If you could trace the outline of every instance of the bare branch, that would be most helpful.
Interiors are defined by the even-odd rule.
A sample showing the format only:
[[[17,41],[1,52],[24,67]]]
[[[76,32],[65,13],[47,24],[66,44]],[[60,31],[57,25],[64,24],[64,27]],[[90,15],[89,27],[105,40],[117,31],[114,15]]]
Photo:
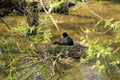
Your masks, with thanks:
[[[10,29],[9,25],[0,17],[0,20],[3,21],[1,22],[5,24],[8,29]]]
[[[47,11],[44,5],[42,0],[39,0],[40,3],[42,7],[47,14],[49,18],[50,18],[57,29],[59,32],[60,30],[57,24],[54,19],[50,14],[52,10]]]
[[[86,0],[82,0],[83,3],[90,12],[102,20],[103,20],[103,18],[92,10],[87,4],[85,1]]]

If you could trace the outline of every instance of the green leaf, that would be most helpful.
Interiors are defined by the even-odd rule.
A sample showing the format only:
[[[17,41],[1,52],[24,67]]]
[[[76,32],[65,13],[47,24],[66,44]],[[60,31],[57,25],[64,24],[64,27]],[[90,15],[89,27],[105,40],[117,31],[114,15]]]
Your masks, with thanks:
[[[100,73],[105,69],[105,65],[101,65],[99,68],[98,72]]]
[[[96,24],[96,26],[100,24],[102,21],[103,20],[99,20]]]
[[[101,64],[100,60],[97,60],[96,63],[97,67],[98,66]]]

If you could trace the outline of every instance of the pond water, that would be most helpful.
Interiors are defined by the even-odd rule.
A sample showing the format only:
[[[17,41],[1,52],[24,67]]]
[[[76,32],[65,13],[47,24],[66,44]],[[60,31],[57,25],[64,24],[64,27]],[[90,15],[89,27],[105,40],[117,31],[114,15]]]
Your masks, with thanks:
[[[84,65],[82,64],[78,61],[71,59],[67,60],[66,62],[66,60],[64,61],[68,64],[60,66],[62,67],[61,71],[60,69],[61,73],[55,75],[51,80],[119,80],[120,78],[119,76],[120,72],[116,72],[112,74],[106,73],[107,72],[101,73],[99,73],[97,69],[92,69],[91,67],[91,63],[86,64]],[[65,67],[66,67],[68,66],[68,67],[66,70]],[[63,69],[63,72],[62,70]]]
[[[80,42],[80,38],[75,35],[77,34],[81,36],[85,36],[84,35],[81,29],[85,29],[85,27],[89,28],[93,28],[97,30],[99,32],[96,34],[89,34],[91,38],[98,37],[102,40],[109,40],[113,39],[112,32],[108,32],[103,35],[104,34],[98,34],[100,33],[107,29],[104,29],[102,26],[104,25],[96,26],[95,24],[98,20],[98,18],[89,12],[85,7],[81,6],[77,6],[70,8],[70,13],[69,15],[57,14],[53,13],[51,14],[56,21],[60,29],[58,32],[54,25],[48,17],[46,20],[48,21],[43,21],[43,23],[44,24],[40,25],[46,27],[44,28],[51,27],[52,31],[53,38],[52,36],[51,40],[54,41],[61,37],[60,35],[64,32],[68,32],[68,34],[72,37],[74,41],[79,42]],[[118,72],[111,74],[108,73],[107,75],[106,73],[102,74],[97,72],[97,69],[93,70],[92,70],[90,65],[81,65],[80,62],[74,62],[71,68],[66,70],[67,69],[64,69],[64,73],[62,75],[56,74],[53,78],[52,80],[120,80],[120,72]],[[103,2],[100,4],[100,2],[92,2],[90,7],[98,14],[103,16],[105,19],[109,19],[114,18],[116,20],[120,20],[120,17],[118,17],[120,12],[120,5],[115,5],[111,3],[107,2]],[[5,21],[9,24],[12,29],[12,30],[16,30],[16,28],[14,28],[14,25],[18,23],[25,22],[26,18],[25,16],[18,16],[14,17],[4,18]],[[46,13],[40,13],[40,24],[44,18],[45,19]],[[2,27],[0,29],[1,29],[0,32],[2,33],[6,30]],[[102,6],[103,9],[101,14],[100,7],[97,6],[100,5],[101,5],[102,4],[101,8]],[[2,23],[0,23],[0,26],[6,26]],[[109,13],[110,12],[111,10],[111,13]],[[60,66],[63,67],[65,66]],[[109,14],[108,16],[108,12]]]
[[[89,65],[83,65],[79,63],[81,62],[75,62],[73,61],[71,65],[73,66],[69,69],[65,70],[64,69],[64,73],[60,75],[55,75],[55,78],[54,76],[52,80],[108,80],[110,79],[106,79],[108,78],[104,75],[100,73],[98,73],[97,69],[91,69],[91,66]]]

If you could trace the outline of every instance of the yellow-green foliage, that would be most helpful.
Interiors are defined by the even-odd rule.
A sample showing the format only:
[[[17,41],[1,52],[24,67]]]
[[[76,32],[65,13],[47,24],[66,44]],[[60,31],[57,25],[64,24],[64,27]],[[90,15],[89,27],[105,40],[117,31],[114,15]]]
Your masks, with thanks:
[[[29,54],[29,56],[35,54],[35,52],[38,48],[40,51],[40,47],[38,46],[43,46],[43,44],[48,44],[52,41],[49,39],[53,36],[51,34],[51,30],[48,26],[48,28],[39,26],[37,29],[37,35],[33,36],[26,36],[27,31],[29,27],[26,23],[22,22],[24,23],[19,23],[16,27],[15,32],[14,30],[12,27],[10,30],[5,30],[7,31],[1,34],[3,35],[0,35],[0,57],[1,55],[0,60],[0,75],[2,72],[4,76],[5,73],[7,75],[3,77],[6,77],[6,80],[13,80],[17,78],[18,71],[17,73],[16,68],[18,66],[20,66],[20,61],[19,61],[22,55],[24,56],[28,56]],[[35,58],[31,59],[34,60],[34,59]],[[11,30],[12,29],[13,29],[13,31]],[[3,56],[4,55],[6,56]]]
[[[90,32],[86,34],[86,36],[81,38],[86,45],[87,43],[88,48],[87,52],[87,56],[84,60],[82,57],[81,61],[85,62],[86,61],[95,61],[95,63],[92,68],[99,68],[99,72],[100,72],[105,69],[106,70],[110,70],[111,72],[116,70],[119,69],[118,63],[119,65],[120,63],[120,55],[119,51],[120,52],[119,48],[120,48],[118,45],[117,48],[115,48],[112,46],[111,45],[115,43],[118,43],[119,44],[120,39],[119,35],[120,37],[120,23],[119,21],[113,22],[111,21],[113,20],[106,20],[102,21],[98,22],[99,25],[101,22],[103,23],[104,21],[104,28],[106,28],[107,26],[108,30],[112,30],[114,33],[114,39],[109,42],[109,41],[105,43],[102,43],[104,42],[100,40],[102,39],[97,38],[95,39],[89,38],[88,34],[93,33],[91,34],[95,34],[97,32],[94,30],[87,29],[87,32]],[[85,30],[84,32],[86,32]],[[104,35],[104,32],[103,33]]]

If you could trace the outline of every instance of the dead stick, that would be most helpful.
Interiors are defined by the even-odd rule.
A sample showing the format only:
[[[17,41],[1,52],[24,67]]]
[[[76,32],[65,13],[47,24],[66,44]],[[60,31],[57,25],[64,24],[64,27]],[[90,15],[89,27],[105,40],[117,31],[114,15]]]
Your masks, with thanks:
[[[52,10],[47,11],[45,8],[45,7],[42,0],[39,0],[41,5],[44,10],[48,15],[57,29],[59,32],[60,30],[57,24],[54,19],[50,14],[50,13]]]
[[[9,25],[1,18],[0,19],[2,22],[3,23],[5,24],[8,29],[10,29]]]

